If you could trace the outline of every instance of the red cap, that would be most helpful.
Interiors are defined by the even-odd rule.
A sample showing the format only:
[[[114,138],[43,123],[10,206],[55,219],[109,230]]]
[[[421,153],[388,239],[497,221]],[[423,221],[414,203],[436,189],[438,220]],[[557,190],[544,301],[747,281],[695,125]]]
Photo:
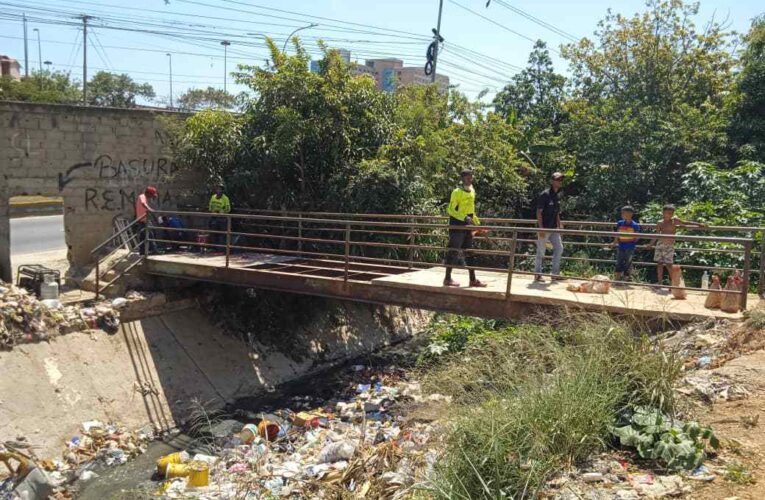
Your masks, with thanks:
[[[148,194],[155,196],[157,195],[157,191],[156,187],[152,186],[148,186],[145,191]]]

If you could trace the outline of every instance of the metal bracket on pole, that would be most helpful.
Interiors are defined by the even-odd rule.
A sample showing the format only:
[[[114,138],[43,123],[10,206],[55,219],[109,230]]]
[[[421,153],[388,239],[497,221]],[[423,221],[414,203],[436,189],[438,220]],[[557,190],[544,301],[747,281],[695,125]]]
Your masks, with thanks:
[[[752,242],[748,240],[744,245],[745,249],[744,258],[744,265],[743,280],[741,294],[741,307],[742,311],[745,311],[747,307],[748,292],[750,280],[751,262],[751,256]]]
[[[412,270],[413,266],[414,254],[415,248],[414,250],[415,240],[415,229],[414,227],[415,219],[409,220],[412,224],[409,229],[408,243],[410,246],[408,250],[408,269]]]
[[[345,234],[345,252],[344,250],[345,258],[344,281],[347,282],[349,275],[349,267],[350,245],[350,235],[351,231],[350,228],[350,224],[347,224]]]
[[[765,290],[765,231],[760,231],[761,241],[759,263],[758,288],[758,295],[762,297]]]
[[[231,243],[231,233],[232,219],[230,213],[227,217],[226,243],[225,264],[225,268],[229,268],[230,259]]]
[[[150,220],[147,213],[146,217],[146,221],[144,227],[144,258],[148,257],[149,253],[149,230]]]
[[[510,300],[511,296],[511,291],[513,271],[515,266],[515,257],[517,241],[517,234],[514,230],[512,233],[512,238],[510,246],[510,254],[509,258],[507,278],[506,291],[506,300]]]
[[[303,229],[302,214],[298,214],[298,246],[297,248],[299,252],[301,252],[300,256],[302,257],[303,245],[303,240],[302,242],[303,234]]]
[[[95,270],[95,298],[97,301],[99,297],[100,281],[100,257],[96,257]]]

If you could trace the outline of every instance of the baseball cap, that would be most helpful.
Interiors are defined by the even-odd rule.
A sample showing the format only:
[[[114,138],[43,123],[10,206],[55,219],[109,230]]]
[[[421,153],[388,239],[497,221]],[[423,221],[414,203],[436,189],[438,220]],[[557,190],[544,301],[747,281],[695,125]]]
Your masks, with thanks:
[[[464,177],[469,175],[473,175],[473,171],[470,169],[463,169],[461,172],[461,177]]]
[[[146,191],[146,193],[153,195],[157,195],[157,191],[156,187],[152,186],[148,186],[145,191]]]
[[[564,178],[564,174],[560,172],[555,172],[551,175],[551,179],[554,180],[563,180]]]

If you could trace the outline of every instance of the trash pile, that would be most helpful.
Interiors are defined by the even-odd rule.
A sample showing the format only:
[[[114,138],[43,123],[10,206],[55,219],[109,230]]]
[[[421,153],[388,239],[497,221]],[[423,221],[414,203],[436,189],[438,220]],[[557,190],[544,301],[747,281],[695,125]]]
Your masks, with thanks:
[[[727,348],[727,337],[732,328],[732,323],[726,320],[709,320],[703,323],[691,324],[679,330],[670,332],[660,337],[661,342],[665,347],[677,354],[685,360],[685,369],[690,370],[696,368],[711,368],[718,365],[718,359]]]
[[[0,350],[11,350],[14,345],[44,341],[56,336],[77,331],[100,328],[109,333],[117,332],[119,320],[116,310],[118,304],[112,305],[112,302],[102,302],[92,307],[64,306],[57,300],[38,300],[33,294],[22,288],[0,282]]]
[[[93,470],[96,465],[115,466],[124,464],[129,460],[145,452],[149,443],[155,438],[153,428],[149,427],[136,432],[132,432],[116,424],[105,424],[96,420],[82,423],[81,434],[73,437],[67,442],[61,460],[39,459],[34,452],[34,447],[22,437],[0,444],[0,459],[6,466],[10,475],[4,480],[0,480],[0,498],[26,498],[30,499],[54,497],[59,498],[70,498],[67,487],[76,480],[88,481],[99,475]]]
[[[681,382],[681,386],[677,390],[679,393],[690,396],[696,396],[706,402],[711,403],[722,401],[733,401],[748,398],[751,394],[750,390],[743,384],[738,383],[725,375],[707,371],[699,371],[694,374],[684,377]]]
[[[137,432],[132,432],[125,428],[115,424],[105,424],[96,420],[82,423],[82,435],[73,437],[66,443],[67,447],[63,454],[63,464],[57,469],[62,470],[80,467],[84,464],[91,465],[96,462],[101,462],[108,466],[121,465],[146,451],[146,447],[154,438],[153,428],[148,427]]]
[[[393,415],[410,403],[423,402],[419,383],[404,381],[402,369],[390,368],[378,373],[357,365],[352,378],[356,380],[337,400],[321,401],[311,396],[293,398],[290,409],[280,409],[251,415],[251,422],[223,421],[210,428],[210,453],[179,452],[162,458],[157,462],[157,476],[166,479],[159,491],[164,498],[260,498],[265,494],[275,497],[302,498],[334,498],[344,494],[370,498],[399,498],[435,462],[435,453],[425,447],[432,441],[434,430],[428,423],[406,421],[402,415]]]
[[[710,482],[725,474],[725,468],[720,466],[702,465],[692,471],[677,473],[658,473],[635,464],[633,459],[621,452],[613,451],[598,455],[577,468],[560,473],[546,483],[546,488],[541,497],[559,500],[571,500],[587,498],[628,500],[642,498],[663,498],[684,496],[692,492],[692,484]]]
[[[730,352],[731,331],[736,331],[730,321],[709,320],[707,322],[689,325],[677,331],[670,332],[662,337],[662,343],[686,360],[684,364],[688,374],[682,379],[677,391],[682,394],[697,397],[708,403],[723,401],[743,399],[750,396],[750,392],[746,385],[726,375],[711,370],[722,365],[733,356]]]

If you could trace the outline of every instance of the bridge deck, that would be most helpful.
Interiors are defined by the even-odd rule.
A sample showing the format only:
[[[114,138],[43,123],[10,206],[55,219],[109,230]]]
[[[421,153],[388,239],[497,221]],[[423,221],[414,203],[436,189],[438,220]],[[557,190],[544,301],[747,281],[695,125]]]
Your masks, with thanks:
[[[712,318],[742,319],[742,313],[732,314],[704,308],[705,293],[689,291],[687,300],[674,300],[668,290],[657,291],[637,286],[614,287],[607,295],[574,293],[565,289],[570,282],[534,283],[529,276],[514,274],[510,301],[505,298],[507,274],[502,272],[478,272],[478,277],[489,286],[481,289],[466,288],[467,271],[455,270],[454,277],[464,287],[448,288],[442,286],[444,268],[408,269],[404,267],[350,262],[348,281],[344,281],[345,265],[340,255],[337,259],[311,259],[258,253],[231,256],[229,267],[225,267],[225,256],[218,254],[170,254],[150,256],[145,262],[148,273],[166,276],[346,299],[430,309],[487,317],[517,317],[524,312],[523,305],[565,306],[590,310],[681,320]],[[755,307],[760,298],[750,294],[749,307]]]

